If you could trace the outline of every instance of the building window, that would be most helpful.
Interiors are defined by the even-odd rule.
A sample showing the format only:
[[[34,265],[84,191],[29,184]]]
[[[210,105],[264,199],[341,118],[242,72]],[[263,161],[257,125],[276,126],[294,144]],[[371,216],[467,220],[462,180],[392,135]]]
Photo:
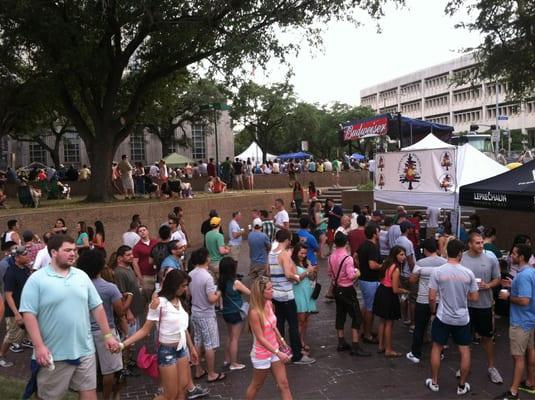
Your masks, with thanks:
[[[30,143],[29,146],[29,150],[30,162],[38,162],[47,165],[47,153],[45,149],[39,144],[37,143]]]
[[[67,132],[64,136],[63,140],[64,158],[64,163],[75,164],[80,164],[80,139],[78,133],[74,132]]]
[[[137,132],[131,134],[130,139],[130,150],[131,154],[130,157],[133,162],[145,162],[145,138],[143,132]]]
[[[195,160],[205,159],[206,157],[205,129],[203,125],[194,125],[192,128],[192,158]]]

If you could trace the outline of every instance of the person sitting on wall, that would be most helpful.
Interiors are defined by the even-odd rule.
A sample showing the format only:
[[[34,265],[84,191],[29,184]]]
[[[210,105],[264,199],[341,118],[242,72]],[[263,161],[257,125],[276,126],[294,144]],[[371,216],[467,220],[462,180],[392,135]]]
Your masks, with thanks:
[[[226,191],[226,189],[227,185],[218,177],[216,177],[214,182],[213,185],[213,193],[222,193]]]

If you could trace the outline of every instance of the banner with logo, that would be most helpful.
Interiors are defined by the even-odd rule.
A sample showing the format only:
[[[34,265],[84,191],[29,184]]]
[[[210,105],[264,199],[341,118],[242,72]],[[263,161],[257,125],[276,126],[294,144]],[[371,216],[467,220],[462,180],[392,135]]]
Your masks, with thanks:
[[[388,130],[388,119],[386,115],[371,119],[350,123],[344,124],[342,125],[343,137],[344,142],[363,139],[364,138],[382,136],[387,134]]]
[[[376,170],[374,177],[374,196],[375,200],[396,204],[412,205],[425,207],[431,205],[443,208],[453,208],[454,199],[456,188],[456,149],[436,149],[405,152],[382,153],[375,156]]]

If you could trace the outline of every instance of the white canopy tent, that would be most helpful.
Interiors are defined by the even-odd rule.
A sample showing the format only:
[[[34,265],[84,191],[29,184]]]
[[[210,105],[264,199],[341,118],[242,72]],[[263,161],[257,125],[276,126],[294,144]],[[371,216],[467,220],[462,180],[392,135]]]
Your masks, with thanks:
[[[257,162],[261,163],[263,159],[263,152],[254,140],[244,152],[234,157],[243,160],[247,160],[249,157],[253,162]],[[267,160],[270,161],[274,160],[278,157],[267,152]]]
[[[441,141],[431,134],[421,141],[399,152],[376,154],[376,167],[374,187],[374,200],[392,204],[418,206],[425,207],[429,206],[457,210],[459,186],[471,183],[492,177],[507,171],[505,167],[485,155],[469,144],[457,147]]]
[[[434,149],[443,149],[450,148],[452,149],[456,147],[455,145],[449,144],[443,141],[436,137],[433,133],[429,133],[426,137],[410,146],[401,149],[404,151],[429,150]]]

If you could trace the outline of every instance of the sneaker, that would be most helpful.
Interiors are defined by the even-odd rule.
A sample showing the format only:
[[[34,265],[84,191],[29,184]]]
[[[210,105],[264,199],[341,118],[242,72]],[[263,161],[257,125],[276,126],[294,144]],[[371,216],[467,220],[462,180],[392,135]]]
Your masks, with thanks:
[[[409,333],[412,334],[414,333],[415,327],[416,326],[412,325],[409,327]]]
[[[187,400],[192,399],[199,398],[207,396],[210,392],[210,390],[199,385],[195,385],[194,389],[192,391],[188,391],[187,396]]]
[[[297,361],[294,361],[293,364],[298,365],[307,365],[315,363],[316,361],[315,359],[310,357],[306,355],[303,355],[301,359]]]
[[[503,378],[495,367],[493,367],[488,369],[488,375],[492,383],[497,384],[502,384],[503,382]]]
[[[233,371],[241,370],[247,367],[243,364],[237,364],[235,365],[230,365],[229,368],[232,372]]]
[[[493,398],[496,400],[515,400],[519,399],[519,398],[518,394],[511,394],[513,393],[509,390]]]
[[[461,372],[459,368],[458,370],[457,370],[455,375],[457,379],[460,379],[461,375]]]
[[[468,393],[471,389],[471,388],[468,382],[465,382],[464,386],[458,385],[457,390],[457,395],[464,395]]]
[[[414,356],[412,352],[410,352],[406,354],[406,358],[412,362],[416,364],[420,363],[420,358]]]
[[[531,394],[535,394],[535,386],[531,386],[526,383],[526,381],[522,381],[518,389]]]
[[[24,339],[21,344],[22,346],[26,348],[33,349],[34,347],[32,342],[28,339]]]
[[[23,347],[20,344],[16,343],[12,343],[9,347],[10,351],[14,353],[19,353],[24,351]]]
[[[429,378],[425,380],[425,384],[428,389],[433,392],[439,392],[439,385],[434,383],[433,383],[431,378]]]
[[[2,357],[0,357],[0,367],[9,368],[7,367],[12,367],[14,364],[11,362]]]

